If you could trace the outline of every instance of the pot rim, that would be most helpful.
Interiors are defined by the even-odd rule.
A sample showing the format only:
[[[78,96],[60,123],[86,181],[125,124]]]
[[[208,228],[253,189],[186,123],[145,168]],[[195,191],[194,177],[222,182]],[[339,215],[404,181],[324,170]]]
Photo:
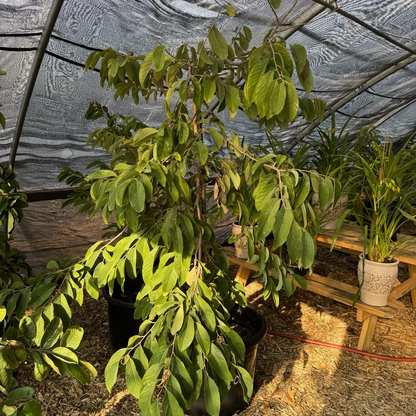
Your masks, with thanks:
[[[398,265],[400,262],[400,261],[397,257],[393,257],[393,261],[391,262],[385,263],[387,262],[378,262],[372,261],[368,259],[365,259],[365,263],[366,262],[377,265],[382,265],[389,266],[389,267]],[[359,254],[359,258],[362,262],[363,253],[361,253]],[[367,254],[366,255],[367,257]]]

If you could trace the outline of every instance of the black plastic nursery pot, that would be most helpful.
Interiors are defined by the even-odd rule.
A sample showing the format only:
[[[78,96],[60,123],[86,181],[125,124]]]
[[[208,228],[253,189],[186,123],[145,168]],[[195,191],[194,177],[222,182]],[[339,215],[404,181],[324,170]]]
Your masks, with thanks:
[[[110,342],[113,349],[117,350],[126,347],[129,338],[134,335],[137,335],[139,327],[143,320],[134,319],[134,302],[135,296],[139,291],[144,282],[141,275],[138,275],[136,279],[126,279],[123,293],[120,286],[116,281],[114,285],[113,296],[110,296],[109,291],[107,286],[103,287],[102,292],[108,304],[109,331],[110,335]]]
[[[241,333],[246,349],[244,368],[248,371],[252,378],[254,378],[256,363],[258,345],[266,335],[267,329],[267,325],[262,315],[250,308],[243,308],[236,306],[230,311],[231,317],[228,323],[231,327],[237,326],[244,330],[245,329],[253,335],[246,337]],[[228,393],[221,403],[220,416],[231,416],[247,407],[248,403],[243,399],[243,391],[240,383],[237,378],[231,385]],[[192,416],[207,416],[209,415],[205,407],[205,398],[204,399],[203,393],[185,414]]]
[[[109,296],[108,287],[104,287],[102,291],[104,297],[108,303],[109,328],[111,347],[117,350],[126,346],[130,337],[138,333],[138,329],[142,321],[134,319],[134,300],[124,299],[124,295],[119,285],[115,284],[113,296]],[[256,363],[258,345],[265,336],[267,331],[267,325],[263,317],[251,308],[243,308],[236,306],[230,312],[231,317],[228,322],[229,325],[239,333],[243,340],[246,348],[244,367],[253,379],[254,376]],[[248,404],[243,397],[243,390],[237,377],[230,387],[228,394],[221,403],[220,416],[232,416],[237,412],[243,410]],[[186,414],[192,416],[204,416],[208,414],[205,407],[205,399],[202,393],[201,395],[191,407]],[[125,293],[134,293],[139,291],[143,283],[141,276],[133,280],[127,280],[125,284]]]

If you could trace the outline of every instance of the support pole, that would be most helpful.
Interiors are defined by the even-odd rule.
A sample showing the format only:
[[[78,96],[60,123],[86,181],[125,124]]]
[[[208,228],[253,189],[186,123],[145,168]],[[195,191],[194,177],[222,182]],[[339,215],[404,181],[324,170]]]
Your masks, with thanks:
[[[31,67],[21,105],[14,134],[11,145],[11,151],[9,159],[9,163],[13,168],[14,166],[18,147],[28,107],[36,80],[51,34],[60,11],[64,0],[53,0],[49,13],[44,26],[37,50]]]

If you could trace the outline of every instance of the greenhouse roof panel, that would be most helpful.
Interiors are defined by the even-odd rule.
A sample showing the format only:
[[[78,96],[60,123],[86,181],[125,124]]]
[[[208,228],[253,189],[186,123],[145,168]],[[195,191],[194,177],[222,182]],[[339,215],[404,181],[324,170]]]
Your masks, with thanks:
[[[229,41],[237,29],[246,24],[253,32],[253,43],[257,45],[276,22],[266,0],[240,0],[236,1],[194,0],[65,0],[54,25],[26,113],[15,164],[22,184],[25,189],[46,189],[60,187],[55,177],[64,165],[80,170],[90,161],[102,156],[85,144],[86,135],[103,124],[87,122],[84,117],[89,101],[95,100],[122,114],[134,115],[150,125],[156,125],[163,117],[162,109],[151,101],[135,106],[128,97],[122,102],[113,102],[113,92],[99,87],[99,75],[95,72],[84,72],[83,65],[90,52],[111,47],[124,53],[145,54],[162,42],[173,52],[184,41],[195,46],[205,35],[214,22]],[[380,123],[379,129],[390,129],[396,139],[401,139],[415,131],[414,114],[416,55],[405,48],[416,49],[416,3],[412,0],[352,0],[338,5],[347,17],[325,7],[320,0],[282,0],[278,14],[281,24],[278,33],[287,39],[287,44],[301,43],[306,48],[315,80],[311,98],[324,98],[327,103],[327,115],[338,110],[337,122],[339,126],[359,109],[350,122],[351,132],[371,123]],[[7,124],[5,130],[0,130],[0,162],[6,163],[9,157],[16,125],[37,48],[52,5],[59,6],[60,0],[10,0],[0,5],[0,68],[8,73],[0,78],[0,100]],[[290,149],[315,127],[300,116],[286,131],[275,130],[274,134]],[[241,114],[229,123],[251,144],[265,143],[265,133]],[[223,13],[225,4],[233,4],[237,14],[233,19]],[[350,16],[360,19],[366,28],[360,22],[350,20]],[[297,84],[301,97],[303,88]]]

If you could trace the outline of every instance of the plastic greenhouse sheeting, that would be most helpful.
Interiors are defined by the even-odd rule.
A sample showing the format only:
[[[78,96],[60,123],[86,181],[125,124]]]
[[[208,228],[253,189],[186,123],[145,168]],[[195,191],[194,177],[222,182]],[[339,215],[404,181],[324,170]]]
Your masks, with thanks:
[[[0,101],[6,120],[6,130],[0,130],[0,163],[8,163],[13,146],[13,140],[19,139],[15,165],[23,190],[42,190],[63,187],[55,178],[65,165],[81,171],[88,162],[103,156],[84,143],[87,135],[102,124],[87,122],[84,117],[89,101],[96,100],[121,114],[134,115],[147,124],[154,125],[163,118],[161,106],[150,101],[135,106],[127,96],[124,101],[113,102],[113,92],[100,88],[98,72],[84,72],[83,65],[90,52],[111,47],[126,53],[146,53],[160,42],[173,51],[184,42],[194,45],[206,35],[209,26],[214,23],[229,40],[237,28],[247,24],[253,32],[253,44],[258,43],[276,22],[266,0],[135,0],[0,0],[0,68],[8,73],[0,78]],[[365,125],[373,124],[396,140],[406,138],[416,130],[416,2],[412,0],[352,0],[336,4],[341,9],[391,38],[386,39],[338,12],[332,12],[314,0],[282,1],[278,14],[280,19],[289,12],[281,27],[281,34],[289,44],[299,43],[305,46],[315,80],[311,97],[326,99],[328,116],[334,110],[339,127],[352,115],[348,130],[355,132]],[[50,36],[34,85],[20,137],[14,138],[18,118],[35,55],[51,9],[61,3],[61,7]],[[290,150],[314,127],[300,116],[286,131],[275,130],[274,134]],[[265,134],[242,115],[238,115],[229,124],[250,144],[265,143]],[[234,5],[237,15],[233,18],[223,13],[225,4]],[[404,46],[393,44],[392,39]],[[302,87],[297,85],[301,95]]]

